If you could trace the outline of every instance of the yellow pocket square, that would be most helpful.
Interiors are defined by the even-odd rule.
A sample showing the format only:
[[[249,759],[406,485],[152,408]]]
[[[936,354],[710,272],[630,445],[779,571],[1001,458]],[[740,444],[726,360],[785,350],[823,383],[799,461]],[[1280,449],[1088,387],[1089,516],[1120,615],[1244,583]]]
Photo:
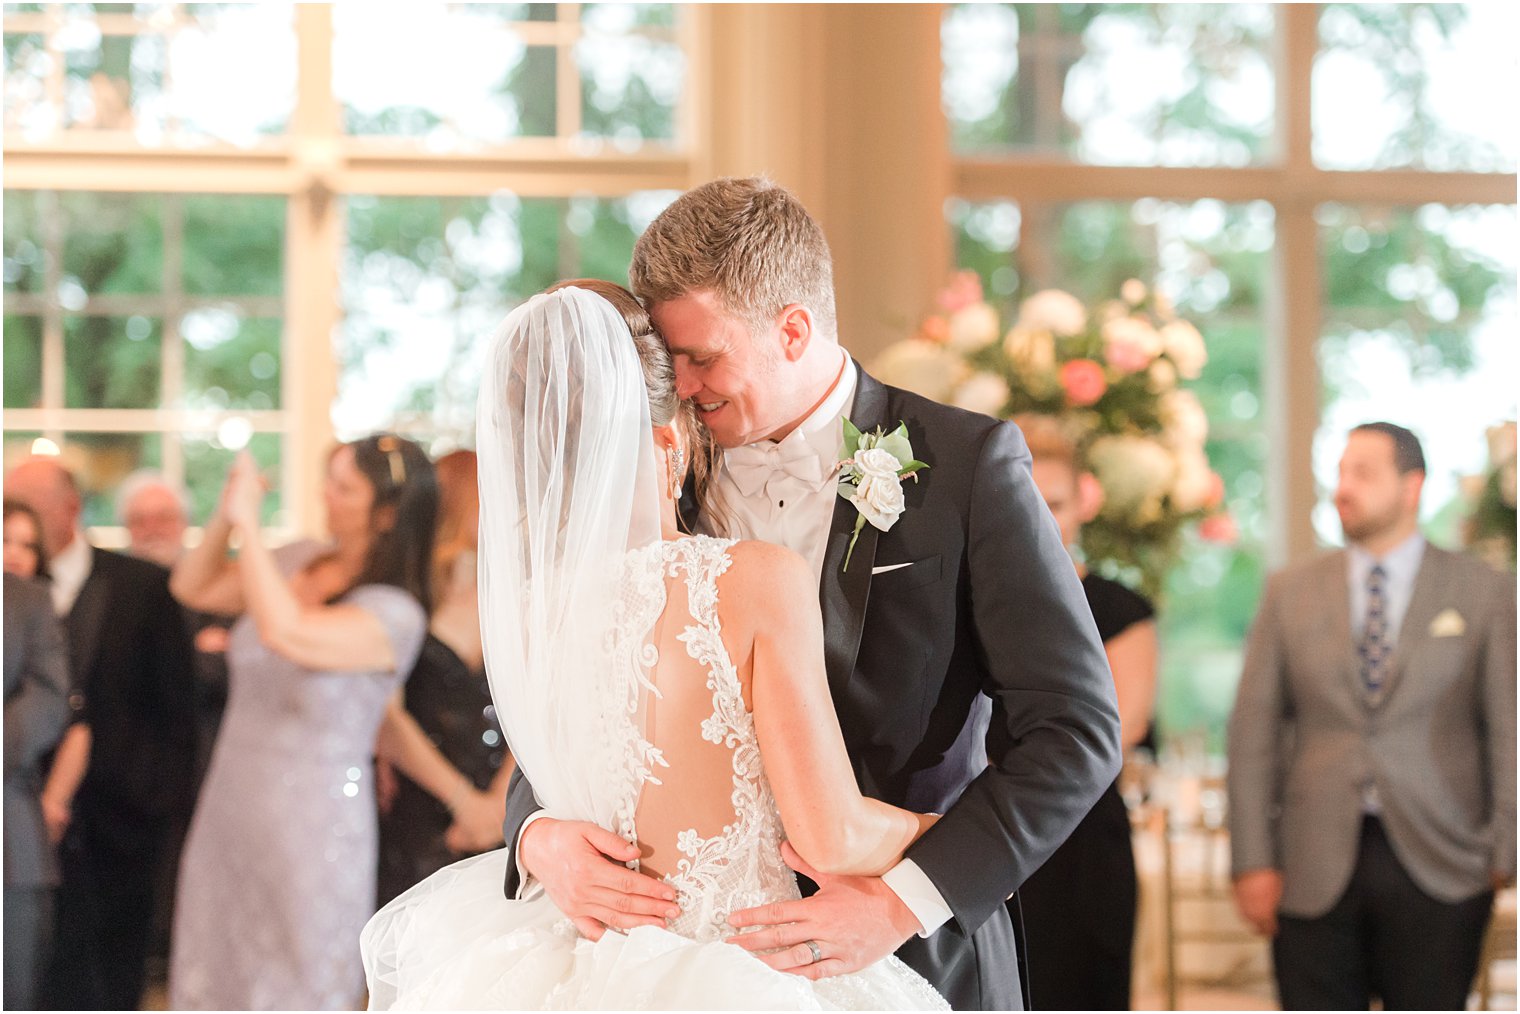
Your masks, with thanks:
[[[1465,633],[1466,627],[1465,621],[1459,612],[1453,608],[1447,608],[1438,614],[1432,621],[1429,628],[1429,635],[1436,638],[1461,636]]]

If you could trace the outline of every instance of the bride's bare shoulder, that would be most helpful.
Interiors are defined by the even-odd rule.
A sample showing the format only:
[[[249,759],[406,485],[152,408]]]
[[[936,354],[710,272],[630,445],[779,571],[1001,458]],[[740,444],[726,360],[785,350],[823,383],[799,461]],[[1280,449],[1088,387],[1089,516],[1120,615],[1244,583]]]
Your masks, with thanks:
[[[719,581],[720,592],[719,609],[727,620],[740,622],[763,613],[774,613],[778,602],[784,602],[796,596],[816,602],[817,595],[816,580],[809,565],[799,554],[784,546],[753,540],[735,542],[729,549],[730,566]]]

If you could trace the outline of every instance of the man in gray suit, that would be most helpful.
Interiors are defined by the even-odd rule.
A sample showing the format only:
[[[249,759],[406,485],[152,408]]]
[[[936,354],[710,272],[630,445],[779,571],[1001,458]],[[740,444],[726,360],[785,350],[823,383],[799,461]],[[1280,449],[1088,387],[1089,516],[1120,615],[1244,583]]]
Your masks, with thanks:
[[[56,745],[71,717],[65,640],[46,587],[8,573],[4,574],[4,756],[3,781],[4,970],[3,997],[5,1009],[29,1009],[36,1006],[37,991],[52,925],[53,891],[59,880],[58,860],[44,825],[39,795],[43,776],[40,760]]]
[[[1272,939],[1275,970],[1284,1009],[1366,1009],[1374,996],[1388,1009],[1464,1009],[1494,892],[1514,877],[1516,856],[1516,605],[1514,577],[1425,543],[1416,526],[1425,465],[1419,441],[1407,428],[1372,422],[1350,432],[1334,500],[1349,547],[1273,576],[1252,631],[1229,733],[1231,828],[1236,902],[1245,920]]]

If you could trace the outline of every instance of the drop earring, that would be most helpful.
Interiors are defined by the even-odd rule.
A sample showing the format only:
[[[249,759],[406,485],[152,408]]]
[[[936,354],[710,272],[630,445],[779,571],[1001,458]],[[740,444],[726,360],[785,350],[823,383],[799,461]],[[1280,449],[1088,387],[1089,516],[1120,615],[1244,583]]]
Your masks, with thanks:
[[[678,446],[671,449],[670,456],[670,472],[671,480],[670,484],[672,499],[677,502],[681,499],[683,479],[685,472],[685,451]]]

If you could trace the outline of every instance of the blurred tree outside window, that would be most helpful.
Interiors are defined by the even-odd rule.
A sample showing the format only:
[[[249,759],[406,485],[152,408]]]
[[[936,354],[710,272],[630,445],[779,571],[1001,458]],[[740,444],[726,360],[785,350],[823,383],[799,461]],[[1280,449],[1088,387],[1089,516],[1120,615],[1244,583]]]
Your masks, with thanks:
[[[34,142],[63,132],[118,135],[144,146],[220,143],[250,148],[286,130],[296,102],[296,41],[293,29],[294,4],[286,2],[254,3],[61,3],[4,5],[4,127]]]
[[[227,459],[237,450],[252,445],[275,486],[265,510],[270,523],[282,523],[279,478],[282,434],[291,426],[281,388],[285,203],[282,197],[11,190],[4,195],[5,408],[45,412],[53,423],[39,432],[58,445],[86,488],[85,524],[114,525],[114,489],[134,468],[155,467],[189,487],[195,524],[204,520],[215,506],[222,475],[208,475],[201,462],[212,451]],[[6,460],[30,451],[32,435],[7,431]],[[57,377],[47,376],[50,357],[61,366]]]
[[[523,198],[504,193],[485,198],[390,197],[354,196],[348,199],[349,242],[343,265],[344,324],[338,343],[341,388],[332,413],[339,435],[349,439],[388,425],[439,449],[471,441],[481,363],[487,341],[509,308],[560,279],[591,276],[624,284],[635,239],[677,193],[657,190],[612,200],[589,197]]]
[[[246,446],[276,483],[268,508],[274,525],[317,530],[321,467],[332,438],[397,427],[435,449],[471,444],[478,351],[510,307],[561,276],[583,274],[624,282],[634,238],[686,181],[689,22],[674,4],[376,4],[351,0],[333,4],[3,4],[4,143],[37,166],[23,190],[7,178],[4,213],[6,457],[9,461],[42,438],[59,445],[88,485],[87,524],[110,526],[114,486],[133,468],[152,465],[189,484],[197,524],[213,509],[231,454]],[[113,188],[108,163],[133,174],[131,184]],[[329,263],[336,292],[315,292]],[[331,75],[297,75],[300,66],[331,66]]]

